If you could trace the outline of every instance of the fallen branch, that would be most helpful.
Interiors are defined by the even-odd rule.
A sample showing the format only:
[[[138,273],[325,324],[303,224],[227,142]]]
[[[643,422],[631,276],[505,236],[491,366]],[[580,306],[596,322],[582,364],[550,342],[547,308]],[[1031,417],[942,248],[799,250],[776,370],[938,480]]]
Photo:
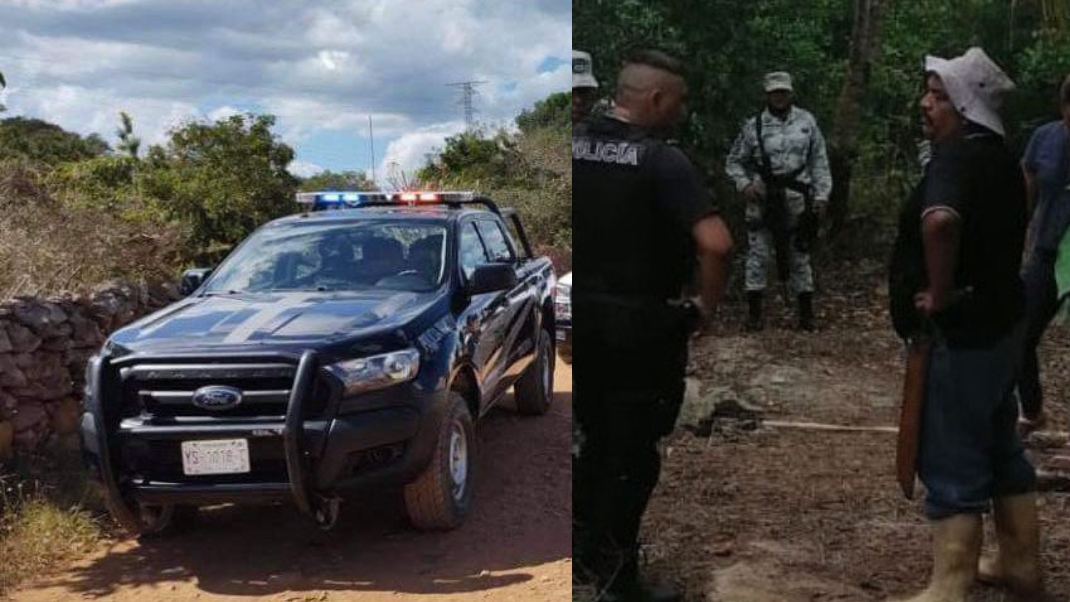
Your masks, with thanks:
[[[769,420],[760,422],[762,425],[775,428],[818,431],[845,432],[870,432],[894,434],[898,433],[898,428],[894,426],[857,426],[807,422],[779,421]],[[1027,447],[1039,448],[1043,449],[1063,447],[1067,442],[1070,433],[1061,431],[1038,431],[1025,438],[1024,442]]]
[[[872,432],[889,433],[894,434],[898,432],[898,428],[891,426],[855,426],[805,422],[775,421],[763,421],[761,425],[777,428],[804,430],[842,432]]]

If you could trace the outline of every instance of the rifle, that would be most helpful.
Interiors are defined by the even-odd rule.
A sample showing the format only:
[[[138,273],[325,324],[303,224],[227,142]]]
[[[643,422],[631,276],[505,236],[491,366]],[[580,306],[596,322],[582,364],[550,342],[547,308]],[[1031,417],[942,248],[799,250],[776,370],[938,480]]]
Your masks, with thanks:
[[[774,238],[778,276],[782,282],[786,282],[790,273],[790,266],[788,254],[792,231],[789,225],[789,215],[786,204],[786,190],[791,190],[803,195],[806,210],[800,216],[795,229],[797,250],[804,253],[809,251],[818,230],[817,216],[813,209],[813,199],[811,187],[798,181],[798,177],[806,168],[805,164],[792,172],[778,176],[773,173],[771,162],[765,148],[762,133],[762,111],[755,118],[757,142],[761,159],[757,170],[766,186],[766,193],[762,201],[762,225],[770,230]]]

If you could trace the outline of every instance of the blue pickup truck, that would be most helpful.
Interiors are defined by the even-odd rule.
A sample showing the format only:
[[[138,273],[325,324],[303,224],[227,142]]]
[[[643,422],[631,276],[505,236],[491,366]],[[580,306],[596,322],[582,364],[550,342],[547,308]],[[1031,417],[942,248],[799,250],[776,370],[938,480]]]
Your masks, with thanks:
[[[323,192],[298,195],[306,211],[268,223],[254,232],[215,269],[189,270],[182,279],[186,298],[112,334],[89,364],[82,426],[83,448],[92,474],[102,483],[109,509],[121,525],[139,535],[164,533],[177,515],[208,504],[289,500],[327,529],[334,524],[345,492],[396,485],[403,490],[406,511],[416,529],[443,530],[458,527],[469,512],[478,475],[473,425],[513,388],[519,413],[545,414],[553,399],[555,348],[554,273],[549,259],[534,256],[517,214],[475,194],[446,192],[390,193]]]

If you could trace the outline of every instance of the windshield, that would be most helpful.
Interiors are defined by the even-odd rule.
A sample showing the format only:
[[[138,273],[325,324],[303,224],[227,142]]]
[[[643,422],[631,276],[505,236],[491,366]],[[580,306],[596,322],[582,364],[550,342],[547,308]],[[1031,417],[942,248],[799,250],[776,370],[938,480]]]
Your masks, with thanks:
[[[339,224],[322,224],[269,228],[257,232],[223,263],[210,280],[206,291],[210,293],[290,291],[357,291],[371,289],[385,289],[418,292],[430,291],[439,287],[444,277],[446,229],[442,222],[421,222],[390,220],[363,220]]]

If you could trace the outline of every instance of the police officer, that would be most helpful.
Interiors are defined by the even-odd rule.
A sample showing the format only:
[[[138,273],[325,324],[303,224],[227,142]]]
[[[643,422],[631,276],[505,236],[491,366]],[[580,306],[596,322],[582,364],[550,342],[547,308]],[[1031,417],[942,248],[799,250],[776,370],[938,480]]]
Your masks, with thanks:
[[[575,255],[575,270],[584,276],[573,287],[575,412],[584,437],[574,469],[574,542],[577,572],[590,575],[606,600],[675,600],[675,593],[650,587],[638,579],[637,530],[661,469],[657,441],[672,430],[682,401],[688,337],[719,301],[726,284],[731,237],[704,189],[701,178],[682,152],[651,134],[667,131],[684,119],[687,90],[681,63],[659,51],[643,51],[629,57],[620,73],[614,109],[573,128],[573,221],[582,246]],[[699,295],[682,301],[682,293],[699,270]],[[613,232],[613,238],[594,237],[596,231]]]
[[[783,279],[790,275],[790,290],[798,301],[798,328],[811,332],[815,328],[812,303],[814,287],[809,248],[816,233],[817,219],[824,214],[832,187],[832,182],[824,139],[814,117],[795,105],[791,75],[785,72],[771,72],[763,78],[767,106],[757,115],[747,120],[733,145],[726,162],[726,172],[746,199],[746,219],[748,231],[748,249],[745,285],[748,303],[747,331],[755,331],[763,329],[762,304],[769,260],[776,254],[779,275]]]
[[[593,73],[592,57],[589,53],[573,49],[572,64],[572,124],[579,122],[588,117],[595,103],[597,97],[598,83]]]

